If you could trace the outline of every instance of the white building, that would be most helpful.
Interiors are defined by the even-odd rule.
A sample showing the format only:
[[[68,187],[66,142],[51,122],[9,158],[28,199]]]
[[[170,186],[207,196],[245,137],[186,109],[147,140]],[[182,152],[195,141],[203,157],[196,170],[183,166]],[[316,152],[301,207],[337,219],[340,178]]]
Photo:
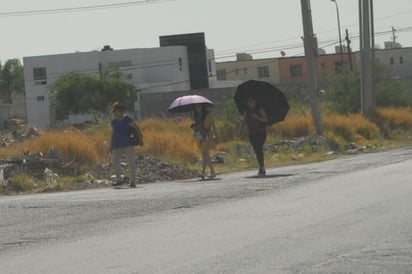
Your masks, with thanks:
[[[82,52],[64,54],[28,57],[23,57],[25,80],[27,119],[29,124],[40,127],[50,127],[53,123],[52,114],[50,109],[51,101],[49,87],[62,76],[71,72],[83,73],[96,75],[110,71],[119,71],[123,73],[126,81],[134,85],[143,92],[160,92],[190,90],[190,76],[187,47],[178,45],[155,48],[113,50],[106,48],[102,51]],[[208,76],[216,75],[216,68],[213,56],[213,50],[207,50]],[[213,76],[209,78],[210,86],[216,86],[212,82],[216,80]]]
[[[392,77],[397,78],[412,79],[412,47],[406,47],[404,48],[394,48],[382,50],[375,50],[375,56],[376,60],[390,67],[391,69]]]

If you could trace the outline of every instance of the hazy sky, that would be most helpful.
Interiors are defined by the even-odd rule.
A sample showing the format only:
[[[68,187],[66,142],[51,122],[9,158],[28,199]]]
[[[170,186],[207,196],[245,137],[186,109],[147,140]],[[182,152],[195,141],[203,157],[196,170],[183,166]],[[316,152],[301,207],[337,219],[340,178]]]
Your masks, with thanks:
[[[7,59],[31,56],[99,50],[106,44],[115,49],[159,47],[159,36],[166,35],[199,32],[205,32],[207,47],[215,50],[216,61],[233,60],[237,52],[251,53],[254,58],[279,57],[282,50],[286,52],[287,56],[303,55],[303,46],[301,38],[303,31],[300,0],[151,0],[147,1],[119,0],[0,0],[0,60],[3,64]],[[412,0],[374,0],[376,44],[383,48],[383,41],[392,40],[392,26],[399,31],[395,32],[397,41],[405,47],[412,46]],[[311,0],[314,31],[319,40],[319,46],[325,48],[328,54],[335,50],[330,45],[338,45],[337,13],[335,4],[329,0]],[[343,40],[348,28],[354,51],[358,49],[358,0],[336,0],[339,8],[342,36]],[[25,14],[17,14],[15,12],[62,9],[81,8],[80,11],[72,10],[57,13]],[[131,3],[126,7],[111,6],[122,3]],[[100,10],[92,6],[105,5]]]

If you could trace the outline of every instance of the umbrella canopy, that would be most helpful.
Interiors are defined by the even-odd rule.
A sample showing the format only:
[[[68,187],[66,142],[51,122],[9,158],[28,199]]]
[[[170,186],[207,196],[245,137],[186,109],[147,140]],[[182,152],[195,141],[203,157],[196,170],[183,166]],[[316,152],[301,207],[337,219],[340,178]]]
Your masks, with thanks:
[[[248,98],[252,97],[256,99],[257,104],[263,108],[266,112],[269,120],[268,123],[270,125],[284,120],[289,109],[289,105],[285,96],[278,88],[271,84],[266,82],[254,80],[249,80],[239,85],[236,90],[234,97],[235,102],[239,113],[243,114],[247,108],[247,102]]]
[[[182,112],[189,112],[194,110],[194,106],[198,104],[203,104],[209,106],[213,105],[213,102],[208,99],[205,97],[198,95],[185,95],[187,96],[182,96],[175,99],[168,108],[167,111],[175,113]]]

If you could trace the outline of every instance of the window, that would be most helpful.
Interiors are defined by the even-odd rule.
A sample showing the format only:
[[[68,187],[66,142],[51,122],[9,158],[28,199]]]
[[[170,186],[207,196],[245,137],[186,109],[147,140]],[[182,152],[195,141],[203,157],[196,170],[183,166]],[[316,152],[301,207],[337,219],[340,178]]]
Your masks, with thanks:
[[[217,80],[227,80],[226,74],[226,70],[224,69],[219,69],[219,71],[218,69],[216,73],[217,75]]]
[[[247,74],[248,73],[247,68],[244,68],[244,74]]]
[[[394,58],[392,56],[390,59],[390,64],[393,65],[394,63]]]
[[[131,80],[129,79],[133,79],[133,74],[127,74],[126,77],[126,79]]]
[[[260,78],[269,77],[269,67],[267,66],[261,66],[263,67],[258,67],[257,70],[259,79]]]
[[[45,101],[45,97],[43,96],[37,96],[37,101],[40,102]]]
[[[298,64],[294,64],[296,65],[291,65],[289,69],[290,71],[290,76],[293,77],[302,77],[303,75],[302,69],[302,65]]]
[[[235,70],[235,74],[238,75],[239,73],[239,69],[237,67]]]
[[[399,57],[399,61],[401,65],[402,64],[404,63],[403,57]]]
[[[180,57],[178,58],[179,70],[182,71],[183,69],[182,62],[182,58]]]
[[[46,68],[42,67],[43,68],[33,68],[33,76],[35,81],[43,80],[47,80],[47,73]]]

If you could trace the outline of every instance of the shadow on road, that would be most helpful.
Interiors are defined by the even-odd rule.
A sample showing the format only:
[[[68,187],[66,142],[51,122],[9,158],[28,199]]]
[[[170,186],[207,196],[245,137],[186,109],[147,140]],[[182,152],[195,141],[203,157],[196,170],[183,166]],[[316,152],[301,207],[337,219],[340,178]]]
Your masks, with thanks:
[[[269,174],[265,175],[258,175],[246,176],[245,178],[262,179],[272,178],[279,177],[284,177],[293,176],[293,174]]]

